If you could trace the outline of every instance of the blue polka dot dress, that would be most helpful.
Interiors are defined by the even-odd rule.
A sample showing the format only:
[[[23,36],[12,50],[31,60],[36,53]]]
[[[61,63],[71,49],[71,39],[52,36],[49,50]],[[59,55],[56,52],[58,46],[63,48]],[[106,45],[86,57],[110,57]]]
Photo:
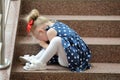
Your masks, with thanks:
[[[91,53],[88,47],[78,34],[72,29],[67,25],[61,22],[58,21],[57,20],[53,26],[50,26],[55,29],[57,32],[57,36],[61,37],[62,39],[62,44],[66,53],[67,58],[69,65],[69,67],[68,67],[71,71],[80,72],[84,71],[85,70],[90,68],[90,64],[88,63],[90,59],[91,55]],[[56,60],[57,56],[55,56],[49,61],[54,62],[58,61],[57,60],[57,58]]]

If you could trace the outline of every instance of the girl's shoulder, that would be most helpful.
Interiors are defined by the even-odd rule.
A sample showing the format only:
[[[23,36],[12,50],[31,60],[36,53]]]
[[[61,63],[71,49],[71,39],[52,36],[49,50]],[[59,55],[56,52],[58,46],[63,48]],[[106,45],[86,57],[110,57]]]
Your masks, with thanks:
[[[67,32],[68,28],[70,30],[72,29],[67,25],[62,22],[58,21],[55,21],[53,25],[52,26],[48,26],[46,29],[47,31],[52,28],[56,30],[57,32],[61,30],[66,30]]]
[[[56,29],[60,28],[63,29],[61,28],[70,27],[68,25],[62,22],[58,21],[56,21],[52,27],[53,28],[58,28]]]

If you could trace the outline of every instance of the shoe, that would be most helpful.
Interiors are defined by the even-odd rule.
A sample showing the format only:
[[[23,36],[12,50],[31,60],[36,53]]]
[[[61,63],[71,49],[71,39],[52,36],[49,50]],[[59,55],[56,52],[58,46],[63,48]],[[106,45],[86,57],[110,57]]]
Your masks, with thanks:
[[[31,56],[27,55],[23,55],[25,56],[20,56],[19,59],[22,63],[23,64],[27,63],[31,63],[35,58],[35,56],[33,55]]]
[[[46,64],[39,63],[35,64],[31,63],[33,64],[28,63],[30,64],[27,63],[23,68],[24,70],[31,71],[44,70],[48,69],[46,68]]]
[[[32,64],[30,63],[26,63],[25,66],[30,66]]]

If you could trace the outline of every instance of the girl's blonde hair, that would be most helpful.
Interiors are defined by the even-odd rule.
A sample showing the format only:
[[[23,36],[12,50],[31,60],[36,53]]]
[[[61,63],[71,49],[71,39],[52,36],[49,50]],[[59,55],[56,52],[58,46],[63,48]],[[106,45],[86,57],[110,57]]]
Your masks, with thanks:
[[[36,27],[41,26],[41,25],[50,21],[48,18],[41,16],[40,15],[38,10],[37,9],[33,9],[24,19],[28,24],[30,20],[33,20],[33,24],[31,28],[31,32],[32,31],[36,29]]]

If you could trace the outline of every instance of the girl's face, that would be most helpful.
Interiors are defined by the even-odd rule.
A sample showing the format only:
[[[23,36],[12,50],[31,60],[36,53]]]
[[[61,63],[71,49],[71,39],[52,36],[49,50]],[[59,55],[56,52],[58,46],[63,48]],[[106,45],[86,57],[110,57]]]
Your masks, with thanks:
[[[35,37],[37,39],[41,41],[48,41],[47,31],[46,31],[43,29],[44,25],[40,27],[38,27],[34,30],[33,34]]]

